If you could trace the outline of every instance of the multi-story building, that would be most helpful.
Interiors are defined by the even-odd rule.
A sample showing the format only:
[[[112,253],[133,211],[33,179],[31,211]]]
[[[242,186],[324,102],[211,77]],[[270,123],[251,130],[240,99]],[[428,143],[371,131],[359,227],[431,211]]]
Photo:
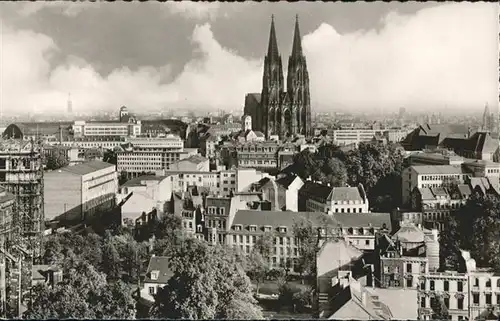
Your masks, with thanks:
[[[338,129],[331,132],[331,136],[334,144],[341,146],[353,144],[358,144],[362,142],[367,142],[372,141],[373,138],[378,135],[383,136],[383,131],[379,129],[378,130],[372,129]]]
[[[454,183],[463,184],[465,180],[469,175],[462,170],[461,166],[445,165],[438,165],[434,166],[426,165],[420,166],[411,166],[403,170],[402,177],[402,199],[403,205],[408,206],[411,201],[411,193],[415,188],[432,187],[439,187],[447,184]]]
[[[369,212],[369,204],[367,196],[363,187],[361,184],[356,187],[332,187],[311,181],[306,181],[299,191],[299,211],[317,211],[331,214],[334,213],[365,213]]]
[[[144,172],[152,172],[164,169],[168,169],[170,165],[182,159],[188,158],[190,156],[196,154],[196,152],[184,150],[183,146],[183,142],[178,136],[168,135],[164,138],[141,138],[131,139],[128,144],[122,145],[117,153],[117,170],[126,172],[131,176],[136,176]]]
[[[46,219],[51,220],[57,220],[69,222],[79,222],[91,218],[97,213],[108,210],[114,207],[116,203],[116,194],[118,191],[118,180],[115,165],[99,161],[92,161],[85,163],[65,167],[58,170],[47,172],[44,178],[44,192],[45,196],[44,201]]]
[[[398,231],[391,237],[388,235],[381,235],[376,241],[376,250],[378,262],[376,265],[375,272],[380,287],[385,288],[394,288],[417,289],[420,277],[431,271],[436,271],[439,267],[439,251],[438,230],[426,230],[418,226],[411,223],[404,223]]]
[[[15,199],[15,196],[4,188],[0,186],[0,248],[5,248],[6,242],[12,238],[13,228],[13,215],[14,215],[13,211]]]
[[[169,166],[169,170],[176,171],[203,171],[207,172],[210,170],[209,163],[209,159],[199,155],[194,155],[187,158],[178,161],[174,163]]]
[[[75,137],[102,136],[109,136],[132,137],[137,136],[141,134],[141,125],[140,120],[134,120],[130,119],[128,123],[124,123],[112,121],[107,122],[101,121],[97,122],[75,121],[72,126],[73,132]]]
[[[8,140],[0,140],[0,187],[2,187],[14,195],[16,199],[13,209],[13,223],[16,228],[16,233],[13,238],[22,237],[26,243],[28,250],[33,251],[33,258],[39,258],[41,254],[41,246],[44,228],[44,194],[43,149],[41,145],[31,141],[16,139],[10,139]]]
[[[344,240],[358,249],[364,251],[371,251],[375,250],[376,240],[376,235],[390,233],[392,229],[390,213],[334,213],[329,215],[339,224],[336,228],[336,234],[345,239]]]
[[[298,193],[300,189],[304,184],[304,183],[300,177],[290,175],[276,179],[269,177],[263,178],[259,183],[259,190],[263,192],[263,198],[271,202],[271,208],[274,210],[284,210],[298,212]]]
[[[466,160],[462,157],[457,155],[453,152],[446,150],[437,151],[429,152],[423,151],[413,152],[405,158],[405,162],[406,166],[425,165],[460,165]]]
[[[497,311],[500,304],[500,276],[489,268],[480,268],[476,267],[475,260],[470,257],[470,253],[466,251],[462,251],[463,270],[458,271],[430,272],[426,274],[421,278],[418,295],[419,305],[419,319],[428,320],[432,319],[433,307],[437,304],[436,300],[442,298],[451,320],[486,320],[499,317],[497,316],[491,316],[493,312]]]
[[[171,200],[172,194],[172,184],[170,177],[162,176],[155,176],[145,175],[129,180],[119,187],[117,198],[117,203],[126,200],[121,206],[122,224],[131,224],[143,213],[148,213],[154,209],[161,215],[167,211],[167,202]]]
[[[274,141],[267,141],[263,142],[252,142],[241,144],[236,145],[236,150],[238,165],[238,167],[247,167],[261,169],[273,169],[278,167],[277,158],[277,154],[279,147],[278,143]]]

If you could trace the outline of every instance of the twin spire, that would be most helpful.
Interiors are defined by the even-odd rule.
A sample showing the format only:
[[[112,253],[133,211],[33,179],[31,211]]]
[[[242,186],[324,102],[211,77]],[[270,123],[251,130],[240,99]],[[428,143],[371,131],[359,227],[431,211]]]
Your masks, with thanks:
[[[275,58],[279,58],[279,53],[275,28],[274,23],[274,14],[271,17],[271,24],[269,40],[268,51],[267,55],[270,59]],[[298,15],[296,15],[296,19],[295,26],[291,56],[293,57],[302,56],[302,51],[300,31],[299,26]]]

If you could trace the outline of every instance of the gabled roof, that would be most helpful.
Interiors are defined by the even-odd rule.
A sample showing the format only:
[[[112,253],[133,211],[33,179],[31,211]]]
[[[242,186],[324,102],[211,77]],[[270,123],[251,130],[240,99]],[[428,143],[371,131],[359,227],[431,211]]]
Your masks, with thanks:
[[[332,191],[328,200],[337,201],[358,201],[363,202],[364,200],[360,192],[358,187],[333,187]]]
[[[424,200],[435,200],[436,198],[434,194],[431,191],[429,187],[423,187],[418,189],[421,195],[421,199]]]
[[[314,182],[310,181],[306,181],[300,190],[302,193],[306,193],[310,195],[314,195],[318,197],[326,200],[332,191],[332,187]]]
[[[85,175],[104,169],[112,167],[114,168],[115,166],[116,165],[96,160],[95,160],[88,162],[79,164],[72,166],[68,166],[61,169],[63,171],[79,175]]]
[[[323,244],[318,252],[317,257],[317,273],[319,277],[324,276],[331,271],[335,271],[341,267],[356,260],[361,258],[364,253],[352,245],[348,243],[343,239],[337,239],[335,240],[330,240],[324,243]]]
[[[416,225],[409,223],[405,224],[404,223],[401,227],[392,237],[393,240],[398,240],[404,243],[420,243],[424,242],[425,238],[425,234],[423,230],[419,228]]]
[[[282,186],[286,189],[293,183],[298,176],[290,175],[283,177],[276,180],[276,183]]]
[[[174,274],[169,267],[169,261],[167,257],[161,256],[154,256],[150,258],[150,259],[145,278],[143,283],[151,283],[166,284],[173,275]],[[151,271],[159,271],[158,276],[156,280],[151,279]]]

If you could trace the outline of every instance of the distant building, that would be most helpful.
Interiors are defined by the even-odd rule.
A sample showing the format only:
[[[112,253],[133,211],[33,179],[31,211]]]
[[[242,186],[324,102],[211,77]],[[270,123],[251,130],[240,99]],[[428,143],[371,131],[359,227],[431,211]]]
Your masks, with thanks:
[[[45,216],[46,220],[57,220],[74,222],[81,221],[91,217],[97,213],[108,210],[114,207],[116,203],[115,197],[118,190],[118,180],[115,165],[99,161],[93,161],[89,162],[67,167],[45,173],[44,178],[44,202]]]
[[[274,169],[278,167],[277,160],[277,154],[279,147],[278,143],[271,141],[267,141],[263,142],[252,142],[241,144],[236,145],[236,150],[238,165],[238,167],[247,167],[259,169]]]
[[[358,249],[364,251],[371,251],[375,250],[376,241],[376,237],[379,233],[386,234],[392,232],[390,213],[334,213],[330,215],[334,221],[338,222],[338,225],[335,229],[338,235],[344,239],[344,240]]]

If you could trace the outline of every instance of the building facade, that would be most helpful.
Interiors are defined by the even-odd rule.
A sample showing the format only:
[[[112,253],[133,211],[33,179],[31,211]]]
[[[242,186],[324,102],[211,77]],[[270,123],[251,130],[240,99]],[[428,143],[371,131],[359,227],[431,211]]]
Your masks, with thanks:
[[[244,114],[251,116],[253,120],[253,130],[263,132],[267,138],[275,134],[281,137],[300,135],[312,136],[309,78],[305,56],[303,54],[298,19],[296,19],[293,41],[292,53],[288,61],[288,68],[286,90],[285,86],[281,56],[278,48],[274,23],[274,17],[272,17],[269,40],[268,51],[264,61],[263,85],[259,103],[255,103],[255,99],[246,98]]]
[[[58,170],[47,172],[44,178],[45,182],[44,187],[45,199],[44,197],[46,219],[51,220],[57,220],[71,222],[79,222],[91,218],[99,212],[108,210],[114,207],[116,203],[116,195],[118,191],[118,180],[115,165],[99,161],[91,161],[91,162],[65,167]]]

